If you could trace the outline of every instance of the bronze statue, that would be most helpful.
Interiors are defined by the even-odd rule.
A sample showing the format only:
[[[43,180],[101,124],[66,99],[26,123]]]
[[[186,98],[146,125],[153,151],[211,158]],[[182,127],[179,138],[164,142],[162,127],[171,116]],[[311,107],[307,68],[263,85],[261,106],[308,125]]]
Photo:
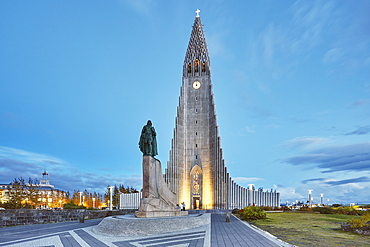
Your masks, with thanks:
[[[143,127],[140,138],[139,145],[140,151],[142,152],[144,156],[150,156],[154,157],[154,156],[158,155],[157,149],[156,134],[154,127],[152,127],[152,124],[150,120],[148,120],[146,125]]]

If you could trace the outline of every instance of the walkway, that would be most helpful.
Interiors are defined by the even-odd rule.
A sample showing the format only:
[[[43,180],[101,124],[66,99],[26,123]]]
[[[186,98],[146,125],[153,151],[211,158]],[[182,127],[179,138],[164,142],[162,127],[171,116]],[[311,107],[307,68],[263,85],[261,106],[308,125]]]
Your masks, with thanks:
[[[101,220],[89,220],[82,224],[75,222],[48,224],[4,228],[0,228],[0,246],[19,247],[37,247],[41,246],[46,247],[61,247],[65,246],[72,247],[98,246],[121,247],[139,247],[143,246],[158,247],[172,246],[181,247],[201,247],[206,246],[219,247],[246,246],[260,247],[291,246],[260,230],[254,228],[232,216],[230,223],[225,222],[225,214],[212,214],[211,219],[211,225],[207,225],[189,230],[173,233],[166,234],[135,237],[115,237],[98,235],[93,232],[94,226],[98,224]]]
[[[227,247],[231,246],[236,247],[255,247],[266,246],[270,247],[287,246],[291,246],[277,239],[273,236],[260,230],[255,229],[248,224],[232,216],[230,222],[225,222],[225,215],[219,214],[212,214],[211,223],[211,247]]]

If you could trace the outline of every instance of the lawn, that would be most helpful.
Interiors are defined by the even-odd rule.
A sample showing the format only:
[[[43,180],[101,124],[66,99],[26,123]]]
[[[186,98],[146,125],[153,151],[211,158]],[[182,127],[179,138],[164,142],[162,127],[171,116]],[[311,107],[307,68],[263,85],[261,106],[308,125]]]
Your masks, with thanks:
[[[370,247],[370,237],[342,231],[340,222],[345,222],[351,218],[359,218],[358,216],[327,214],[294,213],[267,213],[267,219],[255,221],[251,223],[262,229],[269,232],[275,236],[288,243],[298,246],[333,247],[338,246],[358,247],[365,246]]]

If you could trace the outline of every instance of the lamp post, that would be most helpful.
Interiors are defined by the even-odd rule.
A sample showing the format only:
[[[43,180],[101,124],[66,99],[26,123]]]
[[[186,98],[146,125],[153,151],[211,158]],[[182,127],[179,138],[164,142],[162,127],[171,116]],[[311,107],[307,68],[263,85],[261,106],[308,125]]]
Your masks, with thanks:
[[[311,192],[314,190],[308,190],[309,192],[309,207],[310,209],[312,204],[311,201]]]
[[[329,203],[329,199],[327,199],[327,207]]]
[[[321,205],[323,206],[324,205],[323,202],[323,195],[325,194],[321,193],[320,196],[321,194]]]
[[[112,198],[113,190],[114,186],[110,186],[108,187],[110,191],[110,210],[112,210]]]
[[[81,197],[83,192],[79,192],[80,196],[80,201],[79,205],[81,206]]]
[[[93,208],[95,208],[95,198],[93,196],[92,200],[93,198]]]

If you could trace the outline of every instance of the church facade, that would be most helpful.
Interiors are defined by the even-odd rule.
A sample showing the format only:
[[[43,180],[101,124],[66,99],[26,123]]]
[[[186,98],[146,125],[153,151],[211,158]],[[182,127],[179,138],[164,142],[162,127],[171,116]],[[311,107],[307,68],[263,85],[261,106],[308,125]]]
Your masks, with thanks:
[[[240,186],[232,180],[225,164],[219,131],[211,79],[211,63],[201,20],[197,12],[186,53],[183,68],[183,73],[181,90],[175,123],[174,136],[165,175],[165,180],[170,189],[177,195],[177,203],[185,203],[187,209],[226,209],[239,208],[252,205],[279,207],[280,203],[280,194],[275,191],[269,191],[255,190],[253,186],[246,188]]]

